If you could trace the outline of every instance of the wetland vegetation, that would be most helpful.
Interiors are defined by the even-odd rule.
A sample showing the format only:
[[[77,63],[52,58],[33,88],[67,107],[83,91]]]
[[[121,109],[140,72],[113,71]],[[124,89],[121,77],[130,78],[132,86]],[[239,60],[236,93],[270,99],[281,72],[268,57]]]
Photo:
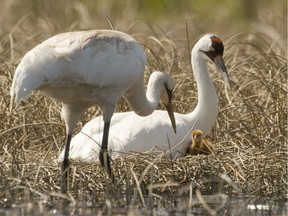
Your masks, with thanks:
[[[285,0],[223,1],[173,1],[87,1],[67,1],[5,0],[0,3],[2,10],[0,17],[0,208],[0,215],[93,215],[98,214],[163,215],[167,214],[188,215],[243,215],[247,214],[282,215],[287,214],[287,23],[286,4]],[[115,29],[131,34],[140,42],[147,55],[146,81],[153,70],[163,70],[170,74],[176,82],[174,94],[174,111],[186,114],[195,108],[197,95],[195,81],[191,71],[190,52],[196,40],[205,33],[210,32],[218,34],[223,40],[225,45],[224,59],[234,88],[228,89],[214,67],[208,67],[219,98],[219,112],[217,120],[208,138],[216,144],[215,153],[208,156],[189,156],[172,160],[162,154],[156,155],[152,152],[132,154],[114,160],[112,166],[115,173],[115,184],[113,185],[99,164],[85,164],[75,161],[71,166],[68,196],[61,195],[59,191],[60,168],[57,158],[62,149],[65,138],[65,125],[60,116],[60,105],[37,93],[33,94],[26,103],[22,103],[17,109],[9,110],[10,99],[9,92],[15,68],[25,53],[39,43],[51,36],[61,32],[91,29],[111,28],[111,23]],[[84,113],[78,125],[77,132],[88,121],[101,113],[101,109],[94,107]],[[128,111],[131,107],[122,99],[117,107],[117,112]],[[266,205],[269,210],[255,212],[248,205]],[[66,199],[70,201],[69,207],[63,212],[60,203]]]

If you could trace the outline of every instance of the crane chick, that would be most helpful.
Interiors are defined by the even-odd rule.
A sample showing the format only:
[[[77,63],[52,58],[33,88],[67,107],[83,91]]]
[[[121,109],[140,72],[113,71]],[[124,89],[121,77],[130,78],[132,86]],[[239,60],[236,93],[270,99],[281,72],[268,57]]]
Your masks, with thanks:
[[[190,146],[189,146],[187,150],[187,154],[195,155],[202,154],[208,155],[214,152],[214,144],[210,141],[206,139],[203,139],[203,134],[201,130],[193,130],[191,134],[192,138],[192,142]]]

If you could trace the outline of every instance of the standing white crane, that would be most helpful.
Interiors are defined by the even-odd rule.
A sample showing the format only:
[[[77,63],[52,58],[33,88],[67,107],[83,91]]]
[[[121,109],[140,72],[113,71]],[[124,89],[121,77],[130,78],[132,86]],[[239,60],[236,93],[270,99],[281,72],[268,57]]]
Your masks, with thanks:
[[[62,103],[62,109],[61,114],[64,119],[66,126],[66,141],[64,157],[61,168],[61,181],[60,186],[62,194],[67,192],[67,185],[69,162],[69,151],[72,134],[81,115],[84,110],[91,106],[97,105],[102,108],[104,125],[102,143],[99,156],[100,161],[110,177],[112,176],[109,157],[107,152],[110,123],[116,105],[122,94],[136,113],[142,116],[150,115],[157,107],[160,99],[166,107],[174,130],[176,132],[175,120],[172,105],[172,93],[174,86],[173,80],[169,76],[162,72],[153,72],[148,82],[147,93],[144,84],[144,72],[146,61],[146,56],[144,51],[135,39],[124,33],[112,30],[90,30],[92,31],[71,32],[60,34],[50,38],[35,47],[25,55],[16,70],[10,92],[12,105],[14,97],[17,108],[21,100],[27,100],[33,90],[38,90],[45,95],[50,97]]]
[[[192,129],[200,129],[204,136],[210,131],[216,119],[218,112],[218,100],[216,92],[207,70],[207,61],[212,60],[220,70],[226,83],[230,88],[230,81],[228,76],[226,67],[223,60],[223,55],[224,47],[222,42],[217,35],[209,34],[202,37],[195,45],[192,51],[191,59],[193,71],[197,85],[198,95],[198,102],[196,107],[190,114],[183,114],[175,113],[177,132],[175,135],[169,126],[169,120],[165,115],[163,111],[157,110],[153,112],[150,116],[144,117],[137,116],[133,112],[115,113],[111,122],[111,127],[109,139],[109,146],[112,157],[116,157],[135,152],[144,152],[156,147],[156,149],[166,151],[172,149],[172,157],[185,155],[188,146],[191,142],[191,138],[190,133]],[[82,128],[81,132],[74,136],[71,143],[70,152],[70,158],[77,160],[81,160],[87,162],[91,162],[95,161],[95,157],[100,147],[100,141],[103,127],[99,127],[103,117],[100,116],[90,121]],[[63,157],[63,151],[59,157],[60,161]]]

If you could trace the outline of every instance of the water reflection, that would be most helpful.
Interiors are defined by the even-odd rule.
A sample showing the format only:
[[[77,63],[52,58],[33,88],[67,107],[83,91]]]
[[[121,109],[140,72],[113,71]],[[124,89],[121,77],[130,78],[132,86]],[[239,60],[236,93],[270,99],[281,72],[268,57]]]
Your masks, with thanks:
[[[213,195],[211,196],[203,196],[203,200],[196,199],[189,200],[187,201],[187,197],[184,197],[168,207],[153,203],[153,202],[149,204],[150,200],[146,200],[147,204],[146,208],[142,207],[139,202],[138,205],[128,206],[112,207],[112,203],[107,200],[105,205],[101,207],[96,207],[88,206],[80,202],[75,205],[69,205],[64,209],[57,203],[51,203],[43,201],[14,204],[8,207],[2,204],[5,202],[1,202],[0,211],[0,215],[10,216],[23,215],[21,216],[48,215],[54,216],[75,215],[81,215],[85,216],[98,215],[164,215],[190,216],[199,215],[234,215],[271,216],[283,216],[288,214],[288,203],[284,201],[274,201],[265,199],[265,202],[260,203],[255,201],[257,199],[245,198],[233,198],[223,197],[223,195]],[[206,203],[202,203],[204,199]],[[224,204],[223,199],[226,199]]]

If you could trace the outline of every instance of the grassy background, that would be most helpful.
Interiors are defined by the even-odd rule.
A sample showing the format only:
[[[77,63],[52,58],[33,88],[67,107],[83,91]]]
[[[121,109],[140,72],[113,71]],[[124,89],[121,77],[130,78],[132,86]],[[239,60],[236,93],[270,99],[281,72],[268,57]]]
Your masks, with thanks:
[[[54,208],[55,203],[59,198],[59,166],[55,159],[62,149],[65,138],[64,124],[60,117],[60,106],[49,99],[34,93],[27,103],[22,103],[20,107],[9,112],[9,90],[16,66],[26,52],[45,39],[60,32],[89,29],[111,28],[105,15],[108,15],[115,29],[126,32],[134,36],[144,46],[148,59],[146,72],[147,78],[153,70],[165,70],[175,79],[176,83],[174,108],[176,112],[187,113],[195,109],[197,95],[195,82],[191,72],[189,53],[194,43],[203,33],[210,32],[217,33],[225,43],[225,59],[234,87],[231,91],[226,88],[219,74],[212,67],[210,73],[218,92],[220,112],[215,125],[208,136],[218,145],[215,155],[194,157],[190,156],[172,161],[165,159],[160,155],[156,157],[150,154],[133,155],[117,160],[113,167],[116,172],[116,185],[112,186],[100,166],[75,163],[72,168],[69,199],[91,206],[103,206],[106,198],[111,201],[113,206],[143,206],[147,209],[162,206],[168,208],[177,207],[183,210],[194,206],[196,201],[189,201],[190,193],[199,198],[196,194],[216,194],[240,197],[246,197],[263,202],[268,198],[277,201],[286,199],[287,187],[287,15],[286,1],[248,0],[205,1],[201,0],[187,1],[139,1],[132,0],[122,1],[78,1],[2,0],[0,4],[2,11],[0,15],[0,165],[0,207],[10,207],[26,200],[25,211],[32,212],[31,204],[33,209]],[[94,116],[102,112],[96,107],[88,110],[82,117],[78,125],[78,130]],[[125,101],[121,99],[116,111],[131,110]],[[226,207],[219,208],[219,211],[232,213]],[[149,199],[141,199],[142,194]],[[181,198],[181,204],[176,201]]]

